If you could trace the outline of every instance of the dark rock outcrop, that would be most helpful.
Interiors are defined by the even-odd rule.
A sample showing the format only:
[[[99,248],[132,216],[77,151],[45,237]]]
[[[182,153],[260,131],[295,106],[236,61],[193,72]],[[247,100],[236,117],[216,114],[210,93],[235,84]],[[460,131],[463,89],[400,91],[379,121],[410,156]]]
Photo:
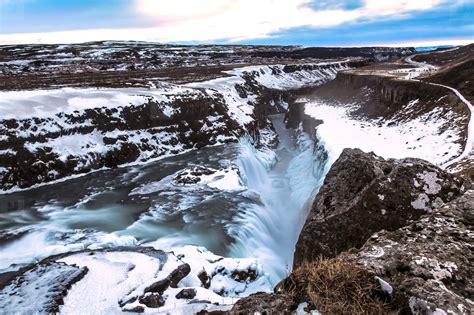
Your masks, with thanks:
[[[205,270],[202,270],[198,275],[198,277],[201,282],[202,287],[206,288],[207,290],[210,287],[211,283],[211,279]]]
[[[352,248],[360,248],[373,234],[382,230],[393,231],[409,224],[427,213],[460,195],[464,189],[462,180],[425,161],[417,159],[385,160],[371,153],[365,153],[357,149],[345,149],[339,158],[333,165],[326,177],[324,184],[313,202],[312,208],[297,242],[294,259],[294,267],[300,266],[304,261],[310,261],[321,257],[335,257],[340,253]]]

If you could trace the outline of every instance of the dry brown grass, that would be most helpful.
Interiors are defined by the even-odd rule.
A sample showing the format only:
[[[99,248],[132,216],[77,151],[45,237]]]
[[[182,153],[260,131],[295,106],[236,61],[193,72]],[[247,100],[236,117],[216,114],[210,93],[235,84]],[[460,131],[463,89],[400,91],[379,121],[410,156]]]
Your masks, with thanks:
[[[388,306],[383,302],[377,280],[365,270],[360,268],[353,264],[334,258],[336,259],[320,259],[316,261],[307,263],[293,271],[291,275],[282,282],[281,289],[288,293],[308,300],[323,314],[390,314],[391,312]]]

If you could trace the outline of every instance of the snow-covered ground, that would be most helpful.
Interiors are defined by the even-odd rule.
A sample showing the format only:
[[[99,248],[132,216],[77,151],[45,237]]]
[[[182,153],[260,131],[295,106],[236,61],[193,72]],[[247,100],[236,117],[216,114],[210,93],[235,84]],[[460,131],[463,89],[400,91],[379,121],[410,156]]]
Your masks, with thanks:
[[[152,101],[158,103],[170,103],[178,96],[182,97],[184,96],[191,97],[199,95],[194,89],[186,88],[182,86],[163,83],[161,87],[139,88],[67,88],[43,90],[0,91],[0,117],[3,119],[21,119],[34,117],[43,118],[52,117],[59,113],[71,113],[75,111],[82,111],[89,108],[115,108],[120,106],[135,105],[141,105]],[[172,107],[164,111],[172,111]]]
[[[121,106],[146,104],[149,100],[158,103],[171,103],[178,97],[192,97],[200,94],[194,87],[210,88],[224,95],[230,110],[243,123],[248,123],[253,109],[248,107],[248,102],[254,99],[240,98],[234,87],[235,85],[245,83],[242,74],[256,72],[256,81],[264,86],[281,90],[301,87],[310,84],[322,83],[334,78],[337,72],[348,68],[344,60],[343,62],[308,64],[315,68],[288,73],[283,72],[284,65],[264,66],[253,66],[237,68],[230,71],[224,71],[231,76],[198,83],[192,83],[184,86],[161,82],[157,87],[154,83],[148,88],[68,88],[41,90],[0,91],[0,119],[21,119],[35,117],[42,118],[51,117],[59,113],[71,113],[75,111],[82,111],[89,108],[115,108]],[[171,117],[173,109],[168,107],[164,112],[169,112]]]
[[[404,59],[407,64],[414,66],[413,68],[408,68],[396,70],[392,71],[392,73],[403,73],[407,75],[403,78],[409,80],[417,78],[422,75],[424,74],[428,74],[431,72],[438,70],[438,67],[432,65],[424,62],[417,62],[412,59],[415,56],[409,56]]]
[[[469,110],[470,118],[467,128],[467,135],[463,135],[460,131],[464,123],[456,113],[450,111],[439,103],[445,96],[437,101],[440,105],[428,113],[421,115],[415,114],[416,118],[411,120],[394,121],[386,120],[382,121],[372,120],[362,121],[351,116],[350,112],[356,109],[355,104],[346,104],[346,107],[335,107],[319,102],[310,102],[306,108],[306,113],[318,119],[324,120],[325,124],[319,127],[318,131],[322,140],[329,148],[333,152],[332,156],[337,157],[344,147],[358,147],[367,151],[373,151],[379,155],[389,158],[415,157],[425,159],[442,167],[455,171],[450,167],[461,161],[472,159],[474,144],[474,107],[459,91],[449,86],[423,81],[424,84],[428,84],[454,93]],[[418,62],[413,60],[416,54],[403,59],[404,63],[412,67],[388,71],[382,70],[376,74],[391,77],[397,80],[405,80],[421,82],[419,78],[436,72],[440,68],[425,62]],[[393,118],[402,117],[404,115],[416,113],[419,100],[413,99],[400,109]]]
[[[231,167],[219,169],[191,167],[180,171],[176,174],[168,176],[157,182],[153,182],[134,189],[130,194],[147,194],[159,191],[174,186],[180,187],[184,193],[187,189],[191,190],[195,190],[201,187],[207,187],[224,190],[243,190],[245,188],[239,175],[239,169],[235,166],[231,166]]]
[[[465,159],[471,159],[474,145],[474,107],[459,91],[452,87],[437,83],[425,82],[425,83],[452,91],[467,107],[470,113],[470,118],[468,126],[467,136],[465,140],[464,150],[456,157],[454,157],[442,165],[443,168],[447,168]],[[414,66],[414,68],[395,70],[396,73],[406,73],[404,79],[418,81],[417,78],[424,74],[439,70],[438,67],[424,62],[417,62],[412,59],[417,55],[413,55],[405,58],[404,60],[406,63]],[[440,51],[434,53],[440,53],[457,50],[460,47],[455,47],[448,50]]]
[[[330,154],[330,158],[333,162],[340,154],[344,148],[359,148],[367,152],[371,151],[385,158],[399,158],[412,157],[424,159],[436,164],[441,165],[455,157],[463,150],[459,143],[460,137],[459,131],[445,127],[449,123],[448,116],[444,114],[441,108],[436,108],[432,111],[408,121],[400,122],[395,122],[383,120],[362,120],[354,118],[349,114],[358,107],[351,106],[335,106],[319,101],[314,101],[307,104],[305,108],[305,113],[317,119],[321,119],[325,122],[317,128],[318,137],[324,144]],[[405,112],[416,106],[418,100],[413,100],[404,107]]]
[[[30,313],[45,312],[55,304],[61,304],[58,311],[62,314],[114,314],[141,308],[142,312],[151,313],[165,313],[184,314],[195,313],[201,310],[228,310],[241,297],[270,287],[267,277],[255,259],[232,259],[215,255],[201,247],[185,246],[168,253],[148,249],[138,250],[102,251],[73,254],[36,268],[26,273],[22,280],[11,284],[0,291],[0,305],[4,313]],[[149,296],[154,294],[153,285],[167,279],[174,279],[177,270],[183,270],[178,282],[163,285],[162,305],[152,305],[146,301]],[[191,296],[179,296],[183,290],[191,291]],[[65,294],[64,288],[68,291],[62,303],[57,303]],[[85,271],[85,275],[76,280],[81,270]],[[26,298],[33,298],[32,302],[24,303]],[[70,289],[65,288],[68,283],[73,283]]]

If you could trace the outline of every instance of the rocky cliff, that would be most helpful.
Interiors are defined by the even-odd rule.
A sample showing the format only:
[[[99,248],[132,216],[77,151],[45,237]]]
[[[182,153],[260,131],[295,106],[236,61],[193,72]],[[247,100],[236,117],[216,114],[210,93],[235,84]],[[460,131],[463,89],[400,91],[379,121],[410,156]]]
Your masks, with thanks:
[[[311,210],[298,240],[295,251],[294,268],[300,265],[307,260],[312,260],[322,257],[333,257],[346,250],[353,248],[359,248],[375,233],[382,230],[395,230],[419,219],[422,215],[427,213],[460,195],[464,190],[463,181],[425,161],[415,159],[393,160],[385,160],[372,154],[363,152],[357,149],[345,149],[331,168],[325,179],[324,183],[313,203]]]
[[[355,311],[359,308],[370,313],[433,314],[437,313],[469,314],[472,309],[472,245],[472,220],[473,216],[472,191],[466,192],[466,185],[463,180],[443,171],[430,163],[419,159],[385,160],[370,153],[365,153],[357,149],[346,149],[330,170],[321,189],[314,200],[312,208],[296,246],[293,272],[275,288],[275,293],[254,295],[239,301],[232,310],[240,314],[257,311],[262,312],[282,311],[290,313],[300,309],[318,309],[324,313]]]

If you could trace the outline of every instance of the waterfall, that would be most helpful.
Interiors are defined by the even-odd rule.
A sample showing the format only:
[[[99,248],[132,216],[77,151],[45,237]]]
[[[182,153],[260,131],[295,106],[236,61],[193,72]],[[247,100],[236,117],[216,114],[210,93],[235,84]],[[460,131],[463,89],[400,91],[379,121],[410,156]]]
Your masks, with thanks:
[[[231,257],[253,257],[257,259],[269,276],[271,282],[274,286],[291,271],[295,246],[311,205],[313,197],[321,185],[328,168],[324,146],[316,145],[307,135],[300,133],[296,140],[290,136],[291,131],[284,128],[281,115],[273,120],[276,130],[280,137],[280,145],[273,154],[267,151],[256,150],[248,141],[240,141],[240,155],[237,162],[240,168],[243,178],[248,188],[244,195],[256,202],[244,206],[237,219],[238,225],[229,226],[228,231],[237,241],[231,245]]]

